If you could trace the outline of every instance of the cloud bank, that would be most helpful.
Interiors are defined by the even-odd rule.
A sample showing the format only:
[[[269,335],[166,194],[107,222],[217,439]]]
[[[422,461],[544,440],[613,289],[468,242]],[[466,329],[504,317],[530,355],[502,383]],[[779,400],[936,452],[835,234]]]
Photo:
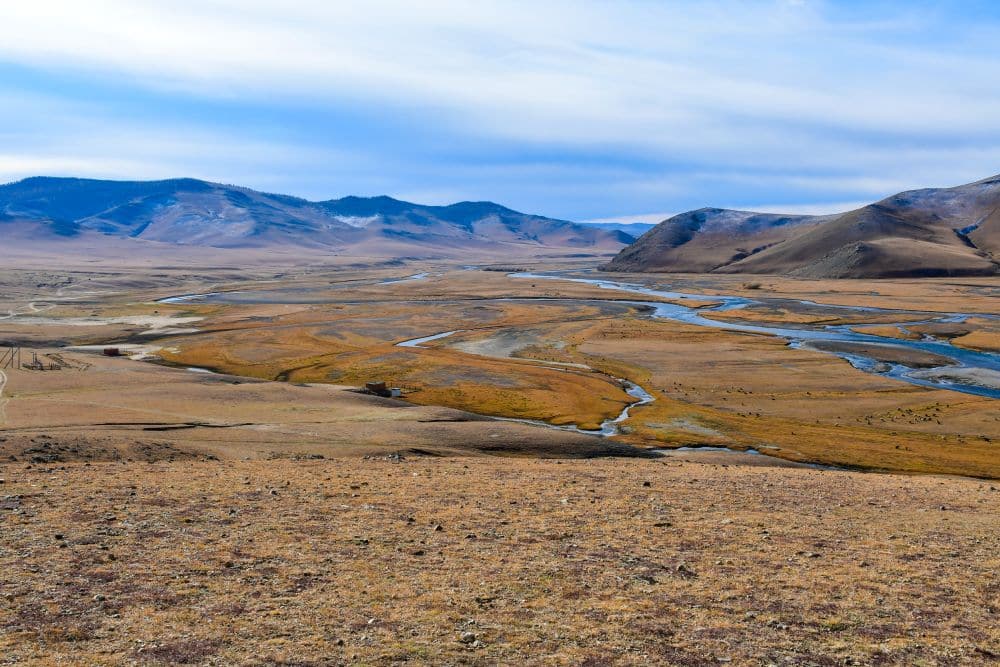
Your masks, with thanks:
[[[830,202],[864,201],[910,187],[953,184],[1000,172],[1000,16],[989,3],[693,2],[404,2],[377,0],[362,3],[175,0],[171,3],[113,0],[85,3],[38,0],[4,8],[5,37],[0,50],[0,180],[42,172],[132,178],[192,175],[315,197],[385,193],[437,203],[458,199],[498,199],[510,205],[563,218],[592,219],[721,204],[830,206]]]

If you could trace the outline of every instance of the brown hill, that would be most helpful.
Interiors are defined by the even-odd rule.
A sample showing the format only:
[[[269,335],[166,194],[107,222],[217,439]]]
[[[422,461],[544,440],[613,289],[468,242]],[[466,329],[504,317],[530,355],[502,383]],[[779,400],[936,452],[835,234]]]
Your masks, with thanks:
[[[854,278],[993,275],[1000,273],[1000,176],[953,188],[916,190],[902,193],[856,210],[833,216],[785,216],[705,208],[669,218],[622,251],[603,269],[613,271],[652,271],[784,274],[813,278]]]

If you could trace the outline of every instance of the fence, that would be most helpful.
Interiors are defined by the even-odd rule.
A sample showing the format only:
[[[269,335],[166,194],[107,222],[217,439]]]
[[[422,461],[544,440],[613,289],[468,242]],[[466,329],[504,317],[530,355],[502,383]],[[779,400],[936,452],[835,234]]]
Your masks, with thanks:
[[[21,347],[9,347],[5,349],[0,349],[0,369],[19,369],[21,366]]]

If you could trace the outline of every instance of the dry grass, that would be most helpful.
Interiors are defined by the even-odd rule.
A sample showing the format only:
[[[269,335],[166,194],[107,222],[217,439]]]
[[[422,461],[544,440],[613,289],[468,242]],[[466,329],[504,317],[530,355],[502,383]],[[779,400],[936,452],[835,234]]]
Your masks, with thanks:
[[[632,412],[623,440],[638,446],[722,445],[737,448],[756,448],[778,457],[862,469],[1000,477],[1000,423],[990,399],[925,388],[859,372],[843,360],[816,351],[789,349],[782,339],[652,320],[623,304],[571,306],[555,301],[498,301],[491,298],[508,290],[553,290],[548,296],[589,296],[586,285],[548,281],[532,283],[495,274],[462,272],[404,285],[407,292],[424,300],[396,300],[379,303],[375,323],[371,304],[323,304],[251,318],[242,306],[233,306],[205,323],[217,332],[171,340],[178,352],[163,355],[175,363],[207,366],[237,374],[294,381],[360,384],[371,379],[384,379],[407,390],[406,399],[423,405],[442,405],[484,414],[534,419],[593,428],[618,412],[628,399],[610,377],[624,377],[642,384],[658,400]],[[734,317],[779,322],[872,322],[891,316],[838,312],[825,313],[817,306],[733,310]],[[516,356],[588,366],[599,373],[470,355],[454,347],[502,335],[523,335],[531,341]],[[467,330],[417,350],[392,347],[395,341],[451,329]],[[911,302],[895,301],[894,307],[936,305],[933,289],[949,289],[938,284],[919,292],[914,285],[887,284],[888,288],[911,288]],[[823,290],[823,294],[793,294],[849,304],[883,300],[872,296]],[[972,317],[955,335],[989,331],[993,320]],[[970,293],[962,307],[977,308],[983,299]],[[711,292],[709,284],[678,286]],[[356,295],[353,289],[341,294],[341,299]]]
[[[0,664],[36,665],[199,664],[523,664],[606,665],[811,664],[984,665],[1000,656],[1000,588],[994,576],[1000,564],[1000,493],[988,483],[957,479],[616,460],[566,461],[455,459],[141,463],[52,466],[1,465],[0,538]]]
[[[1000,328],[994,323],[994,327],[990,330],[977,330],[951,340],[953,344],[961,347],[988,352],[1000,353]]]
[[[654,391],[658,401],[633,410],[628,424],[633,434],[623,439],[632,443],[657,442],[665,446],[698,445],[724,445],[742,448],[752,447],[781,458],[865,469],[956,474],[1000,478],[1000,418],[994,409],[995,400],[940,390],[929,390],[856,371],[843,360],[807,350],[790,350],[779,340],[769,336],[736,334],[670,323],[631,320],[611,323],[587,334],[578,349],[598,367],[603,361],[618,361],[613,372],[622,373]]]
[[[359,386],[374,379],[404,388],[408,400],[425,405],[442,405],[478,413],[547,421],[554,424],[576,424],[584,428],[597,429],[603,420],[618,414],[631,400],[608,376],[575,369],[542,367],[535,364],[465,355],[440,344],[423,348],[398,348],[394,342],[454,328],[493,331],[501,327],[534,326],[547,322],[607,320],[599,308],[571,307],[543,302],[527,305],[520,303],[481,304],[474,301],[449,305],[447,316],[434,303],[418,307],[407,304],[383,304],[374,322],[370,305],[341,307],[334,312],[319,308],[286,316],[275,316],[271,322],[208,324],[224,330],[220,332],[176,339],[162,355],[169,362],[180,365],[200,366],[238,375],[295,382],[332,382]]]
[[[419,405],[357,393],[353,388],[327,384],[307,385],[249,380],[239,377],[195,373],[137,361],[64,351],[60,358],[76,367],[58,372],[8,371],[9,381],[4,393],[6,422],[0,435],[0,462],[14,458],[19,461],[139,461],[215,457],[223,459],[356,456],[420,450],[437,454],[476,453],[570,457],[636,453],[621,444],[573,433],[493,420],[448,408]]]
[[[853,330],[859,333],[874,335],[889,338],[893,338],[905,340],[919,340],[922,336],[918,333],[902,327],[889,325],[877,325],[873,326],[860,326],[852,327]]]
[[[614,441],[490,420],[432,404],[590,424],[618,412],[625,398],[610,376],[634,379],[655,394],[655,403],[634,409],[621,442],[647,447],[710,444],[758,448],[775,456],[874,469],[1000,477],[1000,420],[989,399],[926,389],[860,373],[838,359],[812,350],[790,350],[778,339],[648,320],[625,304],[568,307],[557,302],[496,301],[509,297],[616,297],[614,293],[577,284],[515,280],[494,272],[445,272],[426,281],[380,286],[379,279],[417,272],[403,267],[356,271],[298,268],[290,275],[250,272],[267,289],[295,287],[287,303],[165,307],[140,301],[159,295],[238,288],[249,272],[241,269],[129,271],[64,277],[36,272],[1,274],[3,306],[18,309],[70,282],[81,298],[52,311],[65,316],[197,312],[204,334],[163,339],[173,361],[288,382],[204,375],[119,359],[65,353],[77,369],[50,373],[11,372],[0,456],[0,665],[206,664],[277,665],[385,664],[708,665],[980,665],[1000,662],[1000,483],[963,478],[885,475],[732,465],[769,463],[767,457],[677,453],[663,459],[538,460],[519,456],[594,456],[626,452]],[[763,280],[755,296],[786,296],[847,304],[989,312],[996,289],[989,280],[882,282]],[[132,326],[6,325],[0,334],[22,340],[88,342],[139,338]],[[449,345],[528,333],[517,356],[588,365],[594,372],[470,355]],[[360,395],[333,384],[359,383],[374,377],[405,386],[416,405]],[[674,276],[671,287],[707,294],[745,291],[741,277]],[[394,342],[450,329],[469,331],[423,350],[396,349]],[[953,338],[990,330],[990,319],[977,318],[947,331]],[[816,317],[784,308],[777,318]]]

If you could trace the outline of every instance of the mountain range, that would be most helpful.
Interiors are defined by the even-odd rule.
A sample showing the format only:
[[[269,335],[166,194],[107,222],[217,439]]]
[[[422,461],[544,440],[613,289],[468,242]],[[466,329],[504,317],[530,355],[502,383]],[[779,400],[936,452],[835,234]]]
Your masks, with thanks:
[[[353,197],[315,202],[287,195],[262,193],[246,188],[191,179],[151,181],[111,181],[69,178],[35,177],[0,186],[0,227],[10,237],[18,234],[33,238],[71,238],[98,234],[141,241],[222,248],[259,248],[288,247],[328,251],[348,251],[386,256],[450,256],[469,250],[486,250],[494,252],[531,252],[547,249],[575,250],[583,254],[612,254],[635,238],[626,233],[521,213],[491,202],[463,202],[445,206],[426,206],[385,197]]]
[[[937,188],[906,191],[847,213],[819,216],[773,214],[712,208],[704,208],[676,215],[660,223],[623,250],[601,269],[610,271],[645,272],[778,274],[811,278],[859,278],[997,275],[1000,271],[1000,175],[953,188]]]
[[[199,248],[204,255],[216,248],[299,254],[404,258],[525,257],[616,256],[601,268],[607,271],[771,274],[815,278],[856,278],[1000,275],[1000,175],[962,186],[907,191],[846,213],[819,216],[774,214],[706,207],[676,215],[651,228],[620,223],[582,224],[522,213],[491,202],[462,202],[446,206],[427,206],[386,197],[348,197],[317,202],[295,197],[186,178],[155,181],[112,181],[70,178],[35,177],[0,186],[0,233],[9,247],[51,240],[92,253],[94,248],[107,247],[108,258],[144,248],[152,254]]]

